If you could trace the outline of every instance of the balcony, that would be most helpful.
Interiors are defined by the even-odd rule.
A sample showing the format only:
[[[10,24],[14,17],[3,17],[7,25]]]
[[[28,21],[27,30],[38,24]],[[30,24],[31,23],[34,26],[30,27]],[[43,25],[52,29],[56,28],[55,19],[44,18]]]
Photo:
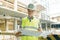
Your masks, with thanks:
[[[15,0],[1,0],[0,2],[0,6],[10,9],[14,10],[14,7],[15,3],[14,5]],[[27,13],[27,9],[23,7],[24,6],[26,6],[26,5],[17,1],[17,5],[18,3],[17,7],[16,11],[17,9],[17,11]],[[20,5],[24,5],[22,6]]]

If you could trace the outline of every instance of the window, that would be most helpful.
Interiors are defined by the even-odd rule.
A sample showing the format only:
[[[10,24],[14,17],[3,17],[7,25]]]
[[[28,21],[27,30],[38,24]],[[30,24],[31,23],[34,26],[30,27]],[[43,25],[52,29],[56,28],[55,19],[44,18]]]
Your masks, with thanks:
[[[41,24],[43,30],[46,30],[46,24],[44,23]]]
[[[60,24],[52,24],[51,27],[54,28],[60,28]]]
[[[50,29],[50,23],[47,23],[47,28]]]

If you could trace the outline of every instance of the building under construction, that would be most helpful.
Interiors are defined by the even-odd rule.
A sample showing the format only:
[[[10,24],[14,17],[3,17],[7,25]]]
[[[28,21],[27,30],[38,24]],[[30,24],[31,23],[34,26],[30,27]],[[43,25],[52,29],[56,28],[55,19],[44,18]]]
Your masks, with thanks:
[[[20,1],[20,0],[0,0],[0,40],[21,40],[21,36],[28,35],[29,36],[30,35],[30,36],[40,36],[38,37],[38,40],[60,40],[60,35],[59,34],[60,34],[59,29],[55,27],[56,25],[54,26],[53,24],[58,23],[54,21],[53,19],[55,18],[50,18],[50,16],[47,15],[49,9],[49,1],[48,0],[39,0],[40,1],[41,6],[38,6],[38,10],[40,8],[40,10],[42,10],[39,14],[35,15],[37,19],[39,19],[40,22],[39,26],[40,25],[40,28],[42,31],[39,32],[32,31],[32,34],[31,33],[29,33],[30,31],[26,31],[27,32],[27,34],[26,33],[24,33],[24,29],[21,31],[21,22],[23,17],[23,18],[26,17],[28,12],[26,7],[29,3],[33,3],[34,2],[36,3],[38,0],[35,1],[35,0],[33,1],[33,0],[30,0],[30,1],[28,0],[28,1],[26,0],[26,1],[25,0],[22,2],[22,0]],[[27,5],[26,5],[26,3],[23,3],[24,1],[27,2]],[[25,35],[22,35],[21,32]],[[58,26],[60,25],[58,22],[59,25]],[[38,16],[38,15],[40,15]],[[29,2],[28,2],[29,1]],[[39,2],[38,2],[39,3]],[[52,19],[52,20],[51,19]],[[53,20],[53,21],[52,21]],[[18,35],[19,34],[19,35]]]

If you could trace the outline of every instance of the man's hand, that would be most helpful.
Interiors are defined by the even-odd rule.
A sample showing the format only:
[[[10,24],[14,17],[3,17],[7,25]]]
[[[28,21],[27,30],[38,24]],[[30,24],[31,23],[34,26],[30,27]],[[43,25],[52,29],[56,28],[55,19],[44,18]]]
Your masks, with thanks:
[[[41,32],[42,32],[41,28],[38,28],[38,31]]]
[[[18,32],[14,35],[18,36],[22,33],[20,32]]]

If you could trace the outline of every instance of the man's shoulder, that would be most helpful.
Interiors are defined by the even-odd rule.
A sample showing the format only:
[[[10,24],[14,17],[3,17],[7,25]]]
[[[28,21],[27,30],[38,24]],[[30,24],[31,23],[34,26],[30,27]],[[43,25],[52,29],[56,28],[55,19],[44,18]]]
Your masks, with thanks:
[[[39,19],[34,17],[35,20],[39,20]]]
[[[21,19],[23,20],[28,19],[26,18],[28,17],[24,17],[24,18]]]

